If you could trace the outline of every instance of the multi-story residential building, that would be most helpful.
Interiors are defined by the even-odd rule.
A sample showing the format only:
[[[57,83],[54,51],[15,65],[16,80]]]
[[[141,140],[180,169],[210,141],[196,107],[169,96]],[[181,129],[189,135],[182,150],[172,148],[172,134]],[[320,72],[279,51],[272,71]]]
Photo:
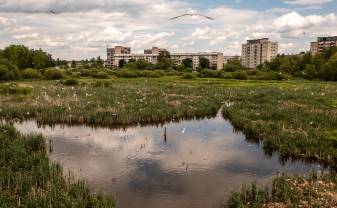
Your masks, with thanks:
[[[106,66],[110,68],[115,68],[119,66],[119,62],[123,59],[127,63],[132,59],[138,60],[142,59],[152,64],[157,64],[160,51],[167,50],[165,49],[161,49],[154,47],[148,50],[144,50],[144,54],[140,54],[122,53],[121,54],[122,50],[119,50],[119,45],[116,51],[115,48],[109,48],[107,51],[107,57]],[[194,71],[199,65],[199,57],[203,57],[207,58],[210,62],[210,67],[218,70],[223,69],[223,62],[224,58],[222,53],[212,52],[214,53],[171,53],[171,57],[175,64],[182,64],[183,60],[188,58],[192,59]],[[115,53],[119,51],[121,53]]]
[[[223,53],[215,52],[211,52],[209,53],[172,53],[171,56],[172,60],[173,58],[174,63],[178,65],[182,64],[183,60],[186,59],[191,59],[193,63],[194,64],[192,66],[193,70],[197,69],[199,65],[199,58],[202,57],[206,58],[209,60],[210,64],[210,68],[217,69],[215,70],[219,70],[223,69],[224,60],[223,55]]]
[[[227,61],[233,60],[237,60],[241,61],[241,56],[224,56],[224,64],[227,64],[229,62]]]
[[[319,37],[317,38],[317,42],[311,42],[310,52],[314,55],[317,54],[321,53],[324,49],[329,48],[335,46],[337,46],[337,36],[334,36],[330,37]]]
[[[165,51],[166,51],[168,50],[156,47],[152,47],[152,49],[146,49],[144,50],[144,54],[160,54],[160,52]]]
[[[264,39],[248,40],[247,43],[242,45],[242,55],[241,57],[242,65],[247,68],[254,68],[260,64],[262,64],[267,61],[270,61],[277,56],[278,52],[278,43],[276,42],[270,42],[268,38],[262,38]]]

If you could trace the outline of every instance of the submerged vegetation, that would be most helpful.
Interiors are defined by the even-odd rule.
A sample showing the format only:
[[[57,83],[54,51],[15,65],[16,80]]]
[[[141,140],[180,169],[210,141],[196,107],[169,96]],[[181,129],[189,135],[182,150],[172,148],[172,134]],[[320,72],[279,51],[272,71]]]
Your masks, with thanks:
[[[114,203],[112,198],[98,194],[93,194],[90,190],[87,184],[83,181],[75,181],[69,178],[67,179],[64,178],[62,168],[57,164],[50,164],[46,151],[44,139],[39,135],[20,135],[12,126],[6,125],[0,125],[0,207],[114,207]]]

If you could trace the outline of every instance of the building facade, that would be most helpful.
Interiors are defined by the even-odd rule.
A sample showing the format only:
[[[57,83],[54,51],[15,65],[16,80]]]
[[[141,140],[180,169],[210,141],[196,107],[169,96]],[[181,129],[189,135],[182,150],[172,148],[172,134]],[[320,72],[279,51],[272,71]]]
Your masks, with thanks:
[[[332,47],[337,46],[337,36],[334,36],[330,37],[319,37],[317,38],[317,42],[311,42],[310,52],[314,55],[321,53],[323,50]]]
[[[224,56],[224,64],[226,64],[230,61],[232,60],[236,60],[241,61],[241,56]]]
[[[155,54],[153,55],[157,54],[157,55],[161,53],[163,51],[168,51],[165,49],[156,47],[152,47],[152,49],[146,49],[144,50],[144,54],[147,54],[145,55],[150,54]]]
[[[242,45],[242,52],[241,61],[243,66],[247,68],[254,68],[260,64],[262,64],[267,61],[270,61],[275,58],[278,54],[278,43],[276,42],[272,42],[267,38],[262,38],[264,39],[248,40],[247,43]]]
[[[152,64],[157,64],[159,55],[161,51],[165,50],[167,49],[161,49],[154,47],[151,49],[144,50],[144,54],[132,54],[130,48],[124,47],[116,46],[119,48],[107,48],[107,56],[106,67],[111,68],[115,68],[119,66],[119,62],[123,59],[127,64],[131,59],[138,60],[144,60]],[[212,53],[172,53],[171,58],[175,64],[180,65],[184,59],[190,58],[193,63],[193,68],[195,71],[199,65],[199,58],[204,57],[208,59],[210,63],[210,67],[218,70],[223,69],[224,60],[223,53],[214,52]],[[122,53],[123,51],[128,53]]]

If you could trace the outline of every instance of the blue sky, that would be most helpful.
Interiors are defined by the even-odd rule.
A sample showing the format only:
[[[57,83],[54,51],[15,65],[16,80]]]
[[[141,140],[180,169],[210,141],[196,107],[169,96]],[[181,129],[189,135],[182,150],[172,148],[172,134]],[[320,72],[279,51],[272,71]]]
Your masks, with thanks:
[[[189,52],[212,51],[222,52],[226,55],[240,55],[242,45],[247,39],[267,37],[274,41],[279,42],[279,52],[287,54],[297,53],[308,50],[311,42],[319,36],[337,35],[337,0],[198,0],[69,0],[65,1],[55,0],[0,0],[0,49],[10,44],[24,44],[33,48],[42,48],[58,57],[70,60],[94,57],[99,55],[105,57],[106,46],[124,45],[132,47],[133,53],[141,53],[143,49],[155,46],[166,48],[172,52]],[[201,13],[213,17],[214,21],[196,17],[185,17],[171,22],[170,18],[183,13]]]

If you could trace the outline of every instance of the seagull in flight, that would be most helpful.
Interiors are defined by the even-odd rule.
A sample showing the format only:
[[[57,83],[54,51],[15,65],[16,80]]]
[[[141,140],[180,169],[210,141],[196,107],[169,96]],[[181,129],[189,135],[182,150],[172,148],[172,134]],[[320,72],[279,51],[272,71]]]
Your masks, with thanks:
[[[195,16],[197,17],[201,17],[205,18],[209,20],[214,20],[214,18],[201,14],[193,13],[185,13],[187,14],[183,14],[172,18],[169,20],[173,20],[178,19],[182,17],[188,16],[195,17]]]

